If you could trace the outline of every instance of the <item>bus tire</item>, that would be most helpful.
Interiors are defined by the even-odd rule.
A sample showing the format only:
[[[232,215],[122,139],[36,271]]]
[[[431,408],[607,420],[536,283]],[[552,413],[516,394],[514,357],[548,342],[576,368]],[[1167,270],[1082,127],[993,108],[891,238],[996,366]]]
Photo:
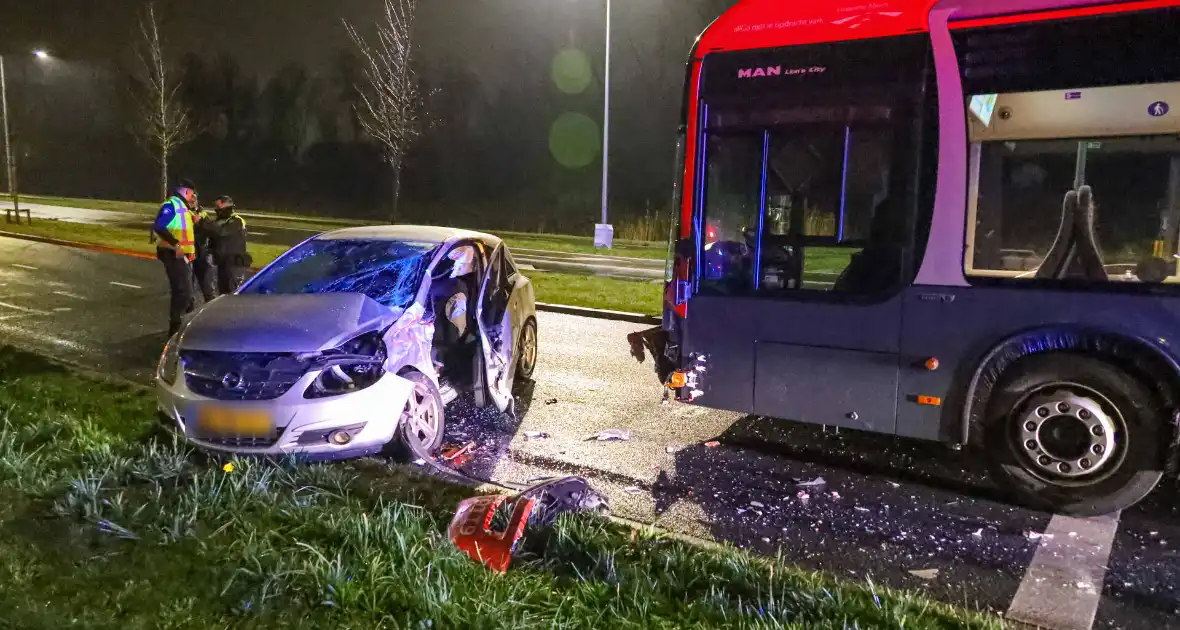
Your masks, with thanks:
[[[1111,513],[1133,506],[1151,492],[1160,481],[1166,464],[1160,445],[1167,442],[1162,408],[1148,387],[1124,371],[1099,359],[1076,353],[1057,353],[1028,357],[1006,370],[988,402],[984,431],[992,477],[1002,489],[1011,489],[1033,507],[1071,516],[1091,516]]]

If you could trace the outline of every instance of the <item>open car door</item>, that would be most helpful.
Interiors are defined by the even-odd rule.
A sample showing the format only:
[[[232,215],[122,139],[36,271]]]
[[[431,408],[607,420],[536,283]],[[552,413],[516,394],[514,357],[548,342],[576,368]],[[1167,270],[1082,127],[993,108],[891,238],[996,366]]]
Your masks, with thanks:
[[[476,400],[480,401],[481,388],[485,397],[483,402],[492,404],[502,412],[511,412],[513,406],[512,385],[515,377],[514,370],[515,364],[513,330],[509,305],[511,299],[513,287],[509,282],[504,256],[504,247],[500,244],[490,256],[477,305],[477,313],[484,370],[483,387],[476,383]]]

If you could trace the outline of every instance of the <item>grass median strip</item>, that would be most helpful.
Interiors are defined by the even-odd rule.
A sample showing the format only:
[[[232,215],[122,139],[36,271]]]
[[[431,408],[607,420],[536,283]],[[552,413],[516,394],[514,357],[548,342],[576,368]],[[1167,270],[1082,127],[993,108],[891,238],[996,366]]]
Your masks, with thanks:
[[[514,247],[572,253],[579,253],[664,260],[667,247],[665,242],[653,242],[616,239],[611,250],[595,249],[592,236],[518,232],[490,231],[504,238]],[[255,211],[243,206],[239,211],[248,215],[260,215],[249,219],[250,229],[284,229],[302,231],[326,231],[352,226],[373,225],[373,222],[296,214],[287,212],[263,210]],[[27,196],[26,200],[35,203],[54,206],[100,210],[144,215],[147,220],[159,210],[160,203],[137,202],[46,196]]]
[[[660,313],[663,287],[658,283],[596,276],[528,271],[527,275],[533,280],[538,301],[575,306],[651,314]],[[39,236],[150,254],[154,254],[156,246],[149,242],[146,230],[129,227],[75,223],[55,220],[38,220],[32,224],[4,224],[0,230],[13,233]],[[286,246],[253,243],[248,247],[256,265],[266,265],[287,250]]]
[[[23,351],[0,347],[0,497],[0,608],[5,623],[20,628],[96,627],[139,628],[221,627],[574,628],[999,628],[993,619],[913,596],[809,574],[735,550],[700,549],[647,530],[628,531],[600,517],[567,514],[532,552],[516,559],[506,575],[496,576],[452,548],[444,530],[457,501],[471,493],[396,464],[374,461],[313,465],[210,458],[192,451],[154,427],[150,393],[75,375]]]

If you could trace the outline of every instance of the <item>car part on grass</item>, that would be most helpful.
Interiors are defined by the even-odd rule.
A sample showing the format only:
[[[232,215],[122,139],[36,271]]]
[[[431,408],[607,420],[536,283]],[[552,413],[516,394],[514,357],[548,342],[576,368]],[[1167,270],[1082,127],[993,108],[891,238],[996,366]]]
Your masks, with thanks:
[[[457,548],[497,572],[505,572],[527,528],[550,528],[561,513],[581,511],[603,512],[609,509],[606,499],[591,488],[587,480],[577,476],[547,478],[512,497],[504,495],[488,495],[462,500],[447,531]],[[510,507],[502,527],[493,527],[497,514],[502,514]]]
[[[473,559],[484,564],[494,571],[501,573],[505,572],[527,525],[536,503],[534,499],[523,499],[515,502],[506,528],[500,531],[491,531],[491,525],[497,511],[509,498],[503,495],[487,495],[462,500],[448,529],[448,534],[455,545]]]

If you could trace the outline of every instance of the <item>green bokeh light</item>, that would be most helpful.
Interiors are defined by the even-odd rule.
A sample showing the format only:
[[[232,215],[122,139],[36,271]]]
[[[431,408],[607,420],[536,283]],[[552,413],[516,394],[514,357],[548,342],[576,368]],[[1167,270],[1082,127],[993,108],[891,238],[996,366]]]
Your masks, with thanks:
[[[559,164],[568,168],[582,168],[592,163],[599,154],[600,146],[599,125],[587,115],[574,112],[567,112],[560,115],[552,125],[549,136],[549,145],[551,153]]]
[[[592,73],[588,57],[583,51],[575,49],[565,49],[556,55],[552,63],[551,73],[553,81],[559,90],[567,94],[580,94],[586,90],[592,80]]]

